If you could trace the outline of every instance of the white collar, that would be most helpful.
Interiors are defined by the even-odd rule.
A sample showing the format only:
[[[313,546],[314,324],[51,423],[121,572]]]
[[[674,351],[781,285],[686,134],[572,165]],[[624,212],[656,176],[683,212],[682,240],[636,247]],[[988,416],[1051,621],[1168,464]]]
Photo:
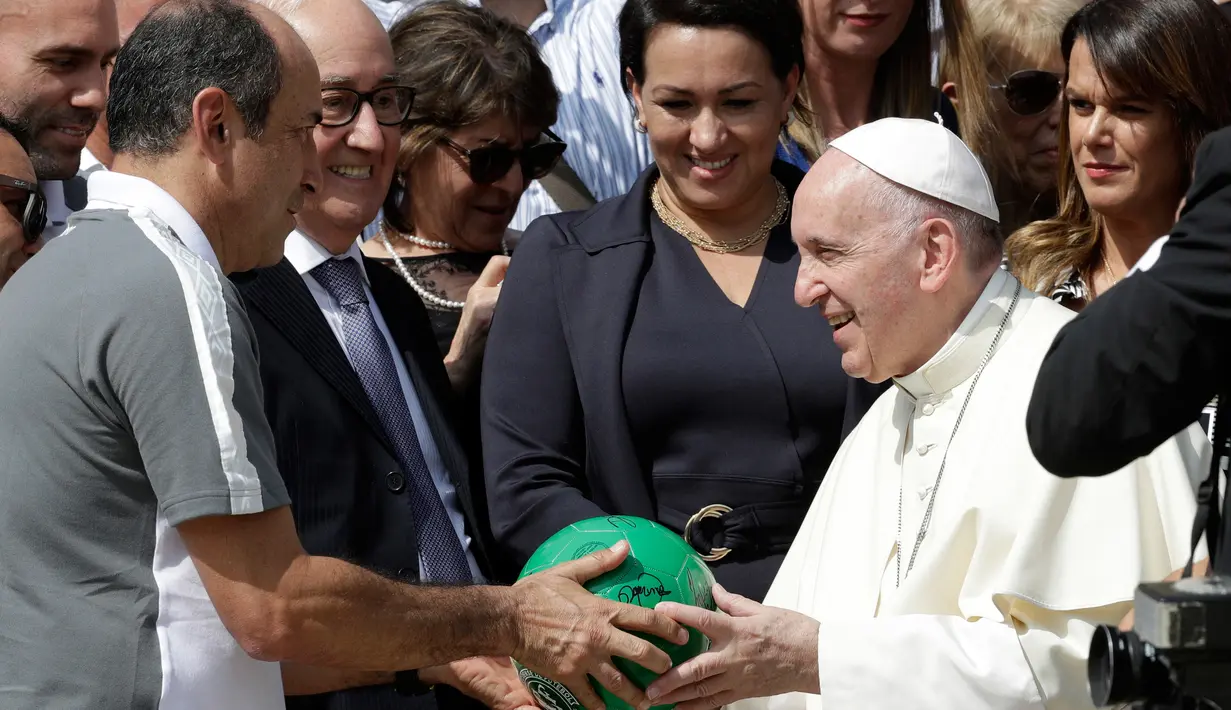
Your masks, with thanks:
[[[39,181],[38,185],[43,193],[47,208],[47,215],[48,223],[64,223],[72,211],[66,206],[63,185],[63,181],[57,180]]]
[[[530,23],[526,30],[527,34],[534,35],[544,27],[550,24],[556,19],[558,11],[563,13],[566,0],[545,0],[545,5],[546,9]],[[464,0],[469,6],[482,7],[482,0]]]
[[[333,254],[300,230],[296,229],[287,237],[284,247],[285,256],[292,265],[301,276],[307,274],[321,264],[330,259],[340,259],[353,258],[358,265],[364,281],[370,285],[363,261],[358,238],[354,241],[344,253],[337,255]]]
[[[527,33],[533,36],[541,29],[553,23],[556,18],[558,12],[563,12],[565,3],[561,0],[545,0],[545,11],[535,18],[527,28]]]
[[[82,175],[86,176],[98,170],[106,171],[108,169],[92,153],[88,148],[84,148],[81,153],[78,175]]]
[[[147,210],[169,227],[187,248],[221,271],[220,263],[208,239],[195,220],[176,199],[155,183],[140,177],[110,171],[100,170],[89,175],[87,185],[89,200],[86,208],[108,209],[114,206]]]
[[[917,400],[950,391],[974,375],[997,333],[1001,321],[1012,299],[1017,280],[1003,269],[996,269],[973,306],[955,332],[940,350],[921,367],[913,373],[893,380],[906,394]]]

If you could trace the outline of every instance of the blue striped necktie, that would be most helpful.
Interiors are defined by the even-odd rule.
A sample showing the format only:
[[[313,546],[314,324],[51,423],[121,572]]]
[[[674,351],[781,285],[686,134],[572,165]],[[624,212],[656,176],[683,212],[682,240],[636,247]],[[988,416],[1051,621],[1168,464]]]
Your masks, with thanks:
[[[339,302],[342,313],[344,337],[350,360],[405,472],[406,485],[417,534],[424,581],[448,583],[470,583],[473,579],[461,542],[452,525],[426,463],[387,341],[377,326],[363,287],[359,266],[353,258],[327,260],[310,271],[311,275]]]

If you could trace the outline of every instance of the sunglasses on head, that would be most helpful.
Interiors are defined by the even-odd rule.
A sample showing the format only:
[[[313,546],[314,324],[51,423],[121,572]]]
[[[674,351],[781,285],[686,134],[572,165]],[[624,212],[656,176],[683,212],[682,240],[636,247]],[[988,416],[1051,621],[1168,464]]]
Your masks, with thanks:
[[[1047,110],[1060,94],[1062,79],[1058,74],[1040,70],[1022,70],[1014,73],[1007,78],[1004,84],[990,86],[991,89],[1003,92],[1008,107],[1016,114],[1022,116],[1034,116]]]
[[[34,243],[39,239],[46,225],[46,200],[36,184],[28,181],[0,174],[0,186],[20,190],[27,193],[26,204],[19,215],[16,210],[12,212],[13,216],[21,222],[26,243]]]
[[[544,131],[546,139],[520,149],[514,149],[502,144],[494,144],[472,149],[468,149],[447,138],[441,138],[440,142],[458,153],[467,160],[469,176],[474,183],[485,185],[494,183],[506,176],[516,162],[520,164],[524,178],[528,181],[544,177],[555,167],[567,148],[567,144],[550,131]]]

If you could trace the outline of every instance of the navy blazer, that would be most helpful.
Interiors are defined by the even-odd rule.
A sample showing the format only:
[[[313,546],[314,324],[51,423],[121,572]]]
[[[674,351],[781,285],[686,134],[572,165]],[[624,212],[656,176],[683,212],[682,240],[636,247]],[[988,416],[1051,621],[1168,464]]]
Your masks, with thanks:
[[[626,195],[600,203],[589,211],[558,214],[537,219],[524,234],[504,284],[490,332],[484,363],[481,417],[482,446],[492,532],[499,550],[510,555],[509,563],[523,564],[542,542],[559,530],[582,519],[616,513],[658,520],[650,476],[639,461],[624,407],[621,372],[624,346],[651,250],[649,191],[659,171],[652,165]],[[849,385],[843,435],[850,431],[883,388],[853,378]],[[796,168],[776,160],[773,173],[793,194],[804,174]],[[518,341],[522,332],[534,332],[533,348]]]

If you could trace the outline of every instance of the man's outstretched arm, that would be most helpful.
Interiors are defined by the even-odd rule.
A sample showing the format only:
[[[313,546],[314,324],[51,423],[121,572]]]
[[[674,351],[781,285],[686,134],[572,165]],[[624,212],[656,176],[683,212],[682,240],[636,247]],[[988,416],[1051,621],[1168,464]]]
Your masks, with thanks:
[[[401,584],[337,559],[307,555],[296,536],[289,507],[249,515],[209,516],[181,523],[178,528],[220,618],[244,650],[257,659],[365,671],[393,671],[435,666],[470,656],[513,656],[528,667],[564,683],[588,708],[602,705],[587,680],[588,674],[635,707],[644,704],[644,694],[615,669],[611,657],[622,656],[660,673],[671,666],[665,653],[629,632],[645,632],[679,643],[685,631],[671,619],[647,609],[609,602],[585,591],[579,583],[618,566],[627,554],[626,544],[522,580],[514,587],[451,587]]]

